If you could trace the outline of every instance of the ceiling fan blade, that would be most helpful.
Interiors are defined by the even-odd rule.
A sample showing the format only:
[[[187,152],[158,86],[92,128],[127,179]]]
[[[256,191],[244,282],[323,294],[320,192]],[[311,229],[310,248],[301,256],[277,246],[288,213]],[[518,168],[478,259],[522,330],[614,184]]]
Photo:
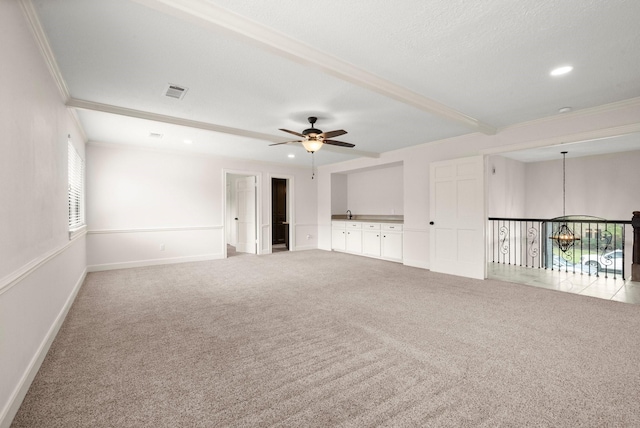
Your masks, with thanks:
[[[323,140],[323,143],[331,145],[339,146],[344,147],[348,147],[350,148],[355,147],[355,144],[348,143],[340,141],[332,140]]]
[[[347,131],[343,130],[333,130],[335,131],[330,131],[321,133],[318,137],[327,139],[335,137],[342,135],[347,134]]]
[[[302,134],[297,132],[285,129],[280,128],[279,130],[285,132],[298,136],[303,138],[306,136]]]
[[[291,141],[275,143],[268,145],[271,146],[286,144],[301,143],[302,141],[297,140],[295,141]]]

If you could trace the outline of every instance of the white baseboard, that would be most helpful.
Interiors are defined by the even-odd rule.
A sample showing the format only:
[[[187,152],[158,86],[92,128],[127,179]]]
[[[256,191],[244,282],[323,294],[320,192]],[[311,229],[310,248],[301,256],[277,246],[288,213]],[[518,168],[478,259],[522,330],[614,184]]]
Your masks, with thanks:
[[[402,263],[406,266],[415,267],[425,269],[430,269],[429,263],[427,262],[422,261],[418,260],[410,260],[404,259]]]
[[[312,250],[317,249],[317,247],[313,245],[309,245],[307,246],[297,246],[295,247],[295,251],[299,251]]]
[[[224,254],[205,254],[205,255],[182,257],[155,259],[135,261],[130,262],[114,263],[95,265],[90,265],[86,268],[88,272],[94,272],[111,270],[132,268],[158,265],[182,263],[186,262],[203,261],[222,259],[224,258]]]
[[[7,405],[0,415],[0,428],[9,428],[23,401],[35,377],[70,309],[83,283],[87,273],[87,269],[85,269],[78,280],[63,307],[56,318],[29,364],[19,383],[13,392]]]

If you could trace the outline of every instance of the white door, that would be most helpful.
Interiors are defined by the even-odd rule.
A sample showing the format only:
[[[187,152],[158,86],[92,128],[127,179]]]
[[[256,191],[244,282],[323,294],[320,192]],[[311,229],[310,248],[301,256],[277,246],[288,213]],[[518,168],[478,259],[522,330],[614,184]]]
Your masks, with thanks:
[[[239,178],[236,182],[237,218],[237,240],[236,251],[241,252],[256,254],[256,197],[255,176]]]
[[[432,271],[480,279],[484,279],[486,271],[485,256],[485,242],[484,238],[486,221],[484,193],[484,158],[479,156],[446,161],[430,163],[430,263]]]

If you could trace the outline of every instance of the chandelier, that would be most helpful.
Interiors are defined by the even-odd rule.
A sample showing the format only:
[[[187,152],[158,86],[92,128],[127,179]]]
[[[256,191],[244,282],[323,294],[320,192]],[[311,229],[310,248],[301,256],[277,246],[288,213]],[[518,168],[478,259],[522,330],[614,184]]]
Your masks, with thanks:
[[[581,240],[571,229],[568,225],[566,219],[566,166],[566,157],[567,151],[560,152],[563,156],[563,216],[556,220],[563,220],[562,224],[554,232],[550,238],[559,248],[563,253],[567,253],[574,245],[576,241]]]

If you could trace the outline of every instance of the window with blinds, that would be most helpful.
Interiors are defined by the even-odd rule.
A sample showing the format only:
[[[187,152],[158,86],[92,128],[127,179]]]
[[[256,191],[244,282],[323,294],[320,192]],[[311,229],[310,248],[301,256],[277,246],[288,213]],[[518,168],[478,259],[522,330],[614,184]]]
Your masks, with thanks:
[[[81,227],[85,224],[84,211],[84,163],[69,139],[68,144],[68,198],[69,230],[72,231]]]

